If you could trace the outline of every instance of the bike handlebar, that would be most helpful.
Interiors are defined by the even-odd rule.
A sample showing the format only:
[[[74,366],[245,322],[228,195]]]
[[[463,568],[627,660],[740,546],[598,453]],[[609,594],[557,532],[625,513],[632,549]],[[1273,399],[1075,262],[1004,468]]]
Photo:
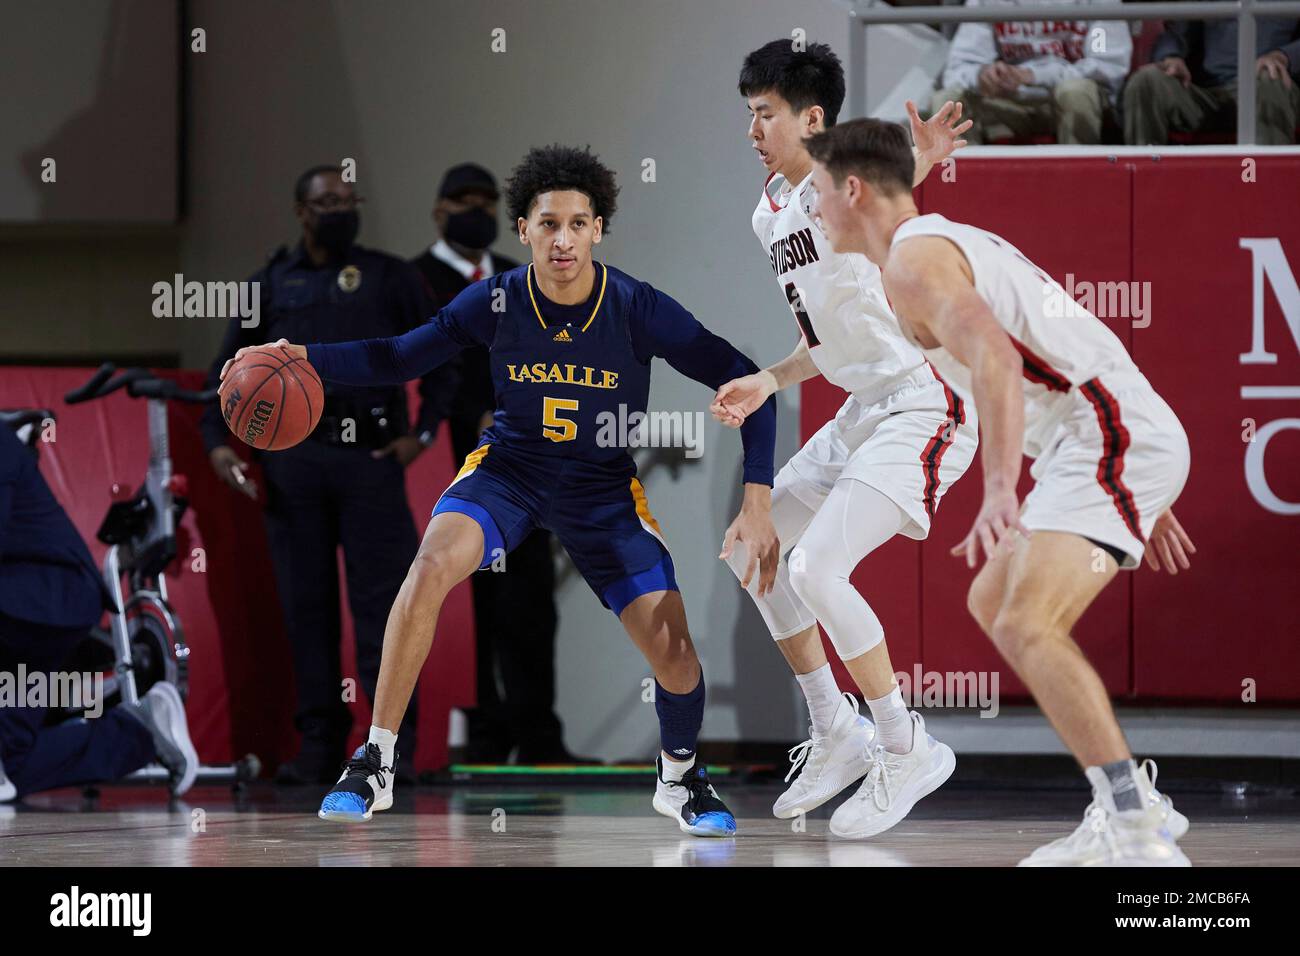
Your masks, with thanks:
[[[134,397],[157,398],[196,404],[205,404],[214,400],[219,392],[215,389],[196,391],[181,388],[173,380],[150,378],[129,383],[127,390]]]
[[[130,396],[175,401],[196,404],[205,404],[215,399],[218,390],[195,391],[182,388],[172,380],[161,378],[144,368],[130,368],[113,378],[116,368],[114,364],[105,362],[84,385],[67,393],[64,398],[68,404],[76,404],[103,397],[124,387]]]
[[[104,363],[94,374],[91,379],[79,388],[65,394],[64,399],[69,405],[83,402],[107,393],[101,391],[101,387],[112,375],[116,367],[111,363]]]

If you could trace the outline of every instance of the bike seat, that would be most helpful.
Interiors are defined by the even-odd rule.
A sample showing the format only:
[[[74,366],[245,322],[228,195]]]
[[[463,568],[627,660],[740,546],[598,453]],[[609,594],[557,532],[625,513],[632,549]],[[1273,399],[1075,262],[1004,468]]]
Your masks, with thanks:
[[[5,425],[16,431],[23,426],[31,424],[39,424],[47,419],[55,419],[54,411],[47,409],[0,409],[0,424]]]
[[[6,426],[12,429],[23,444],[34,451],[37,449],[43,422],[55,419],[54,411],[47,409],[0,409],[0,426]]]

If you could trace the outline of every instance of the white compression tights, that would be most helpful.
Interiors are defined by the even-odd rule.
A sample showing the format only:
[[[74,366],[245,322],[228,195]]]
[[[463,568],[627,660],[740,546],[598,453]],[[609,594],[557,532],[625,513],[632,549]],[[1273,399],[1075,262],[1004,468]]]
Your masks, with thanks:
[[[875,613],[849,581],[849,575],[861,560],[900,531],[909,522],[905,514],[892,500],[873,488],[850,478],[838,481],[819,508],[813,508],[796,498],[787,487],[778,487],[773,492],[772,519],[783,549],[791,549],[779,564],[776,584],[770,595],[756,596],[758,577],[757,571],[748,589],[775,640],[781,640],[798,634],[820,620],[842,660],[850,660],[867,652],[883,640],[883,629]],[[747,558],[744,544],[738,544],[728,562],[738,577],[743,573]]]

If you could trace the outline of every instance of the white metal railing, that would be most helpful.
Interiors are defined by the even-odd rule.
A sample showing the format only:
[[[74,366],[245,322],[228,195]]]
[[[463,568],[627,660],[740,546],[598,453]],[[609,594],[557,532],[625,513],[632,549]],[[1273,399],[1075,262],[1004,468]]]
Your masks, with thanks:
[[[873,0],[839,0],[849,10],[851,19],[848,78],[850,115],[859,116],[866,114],[866,29],[872,25],[983,22],[1032,22],[1042,20],[1199,20],[1238,19],[1237,80],[1237,144],[1254,145],[1256,132],[1256,18],[1264,17],[1300,16],[1300,0],[1209,0],[1205,2],[1109,2],[1082,4],[1060,3],[1029,6],[1019,9],[1005,5],[979,6],[924,6],[890,7]]]

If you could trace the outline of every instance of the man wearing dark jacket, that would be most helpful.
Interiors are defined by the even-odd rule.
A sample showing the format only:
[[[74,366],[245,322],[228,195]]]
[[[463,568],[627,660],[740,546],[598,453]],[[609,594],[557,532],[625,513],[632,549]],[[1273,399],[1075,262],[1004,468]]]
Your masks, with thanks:
[[[264,474],[267,534],[294,665],[297,700],[295,725],[303,737],[298,755],[279,769],[277,781],[288,784],[332,782],[337,775],[352,722],[342,687],[340,597],[337,552],[342,546],[349,604],[354,624],[357,672],[364,692],[373,700],[387,616],[420,542],[406,496],[404,469],[430,444],[444,412],[435,393],[444,370],[438,369],[421,379],[421,407],[412,424],[404,387],[352,389],[327,383],[321,421],[305,441],[287,450],[257,454]],[[400,334],[425,322],[431,314],[419,274],[404,260],[356,244],[361,199],[336,166],[316,166],[302,173],[295,186],[295,212],[302,236],[293,248],[284,247],[252,279],[260,284],[261,323],[248,329],[235,317],[212,363],[208,384],[215,388],[222,365],[240,348],[281,339],[329,342]],[[230,435],[215,404],[205,410],[201,430],[217,475],[234,490],[255,496],[247,465],[229,443]],[[401,777],[414,766],[416,708],[413,700],[401,731],[404,744]]]
[[[510,554],[504,571],[484,570],[471,577],[476,626],[477,708],[469,713],[468,759],[472,762],[504,762],[516,746],[518,763],[570,763],[576,760],[564,747],[560,722],[554,711],[554,654],[557,617],[554,599],[555,582],[550,533],[538,529]],[[440,239],[412,261],[425,278],[435,314],[471,283],[517,267],[519,263],[488,250],[497,237],[497,185],[489,171],[468,162],[452,168],[444,176],[433,213]],[[454,454],[459,462],[475,448],[483,431],[490,425],[496,404],[486,348],[478,347],[464,351],[457,362],[448,365],[454,372],[441,380]],[[530,609],[526,616],[511,612],[521,606]]]
[[[49,699],[28,701],[34,675],[55,673],[113,602],[81,537],[41,476],[35,458],[8,427],[0,425],[0,685],[0,723],[0,802],[57,787],[114,780],[159,758],[174,775],[176,793],[184,792],[192,782],[199,764],[186,728],[183,705],[174,685],[159,681],[134,705],[121,705],[99,713],[90,705],[84,717],[44,727]],[[46,678],[47,689],[67,684]]]
[[[1237,19],[1203,21],[1170,21],[1156,43],[1149,63],[1130,77],[1124,92],[1125,141],[1132,145],[1166,145],[1169,132],[1233,131],[1236,121],[1237,93]],[[1257,72],[1256,143],[1262,145],[1287,145],[1295,143],[1295,131],[1300,118],[1300,20],[1262,17],[1257,20],[1255,68]]]

